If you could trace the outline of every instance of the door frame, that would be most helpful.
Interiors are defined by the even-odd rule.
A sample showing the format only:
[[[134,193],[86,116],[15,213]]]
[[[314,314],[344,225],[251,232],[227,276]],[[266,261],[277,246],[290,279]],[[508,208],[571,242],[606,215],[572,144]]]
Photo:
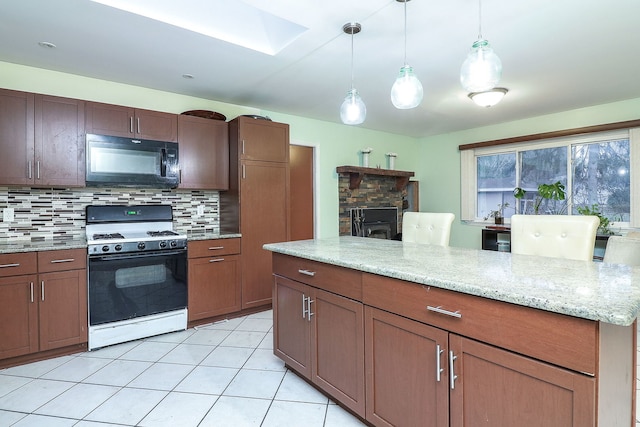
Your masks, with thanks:
[[[291,140],[289,145],[295,145],[309,147],[313,148],[313,203],[314,223],[313,230],[314,238],[318,238],[319,234],[320,214],[318,199],[320,186],[319,167],[319,150],[320,148],[318,144],[299,140]]]

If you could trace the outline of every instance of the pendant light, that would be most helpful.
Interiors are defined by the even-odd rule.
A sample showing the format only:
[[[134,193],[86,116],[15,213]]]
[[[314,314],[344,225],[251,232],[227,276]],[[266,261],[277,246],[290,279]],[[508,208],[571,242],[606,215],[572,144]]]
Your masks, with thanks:
[[[352,22],[344,25],[342,30],[346,33],[351,35],[351,88],[348,92],[340,108],[340,116],[343,123],[350,125],[355,125],[363,123],[366,117],[366,107],[354,85],[354,81],[353,60],[354,56],[353,41],[353,36],[361,31],[361,24]]]
[[[400,70],[399,74],[391,89],[391,99],[394,106],[399,109],[409,109],[417,107],[421,102],[423,98],[423,88],[421,83],[414,73],[413,68],[407,64],[407,16],[406,3],[411,0],[395,0],[404,4],[404,65]]]
[[[460,73],[460,80],[463,88],[469,92],[482,92],[487,91],[495,87],[500,80],[502,72],[502,63],[498,56],[495,54],[488,41],[482,37],[481,19],[482,20],[481,0],[479,0],[479,32],[478,39],[473,43],[465,61],[462,65]]]

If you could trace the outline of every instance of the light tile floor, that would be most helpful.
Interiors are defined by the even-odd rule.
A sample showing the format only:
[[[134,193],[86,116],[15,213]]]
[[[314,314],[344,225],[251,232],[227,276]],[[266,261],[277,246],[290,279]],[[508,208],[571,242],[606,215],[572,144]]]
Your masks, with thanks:
[[[31,427],[51,427],[170,426],[191,427],[231,426],[235,427],[254,426],[273,427],[277,426],[336,427],[363,426],[361,422],[284,367],[284,363],[273,355],[272,310],[248,316],[96,350],[0,370],[0,426]]]
[[[198,427],[228,426],[237,427],[252,426],[273,427],[277,426],[334,427],[364,426],[361,422],[284,367],[283,363],[272,353],[272,310],[235,319],[87,352],[0,370],[0,426],[31,427],[68,427],[162,426]],[[636,409],[636,427],[640,427],[640,404]],[[640,380],[636,380],[636,387],[640,396]]]

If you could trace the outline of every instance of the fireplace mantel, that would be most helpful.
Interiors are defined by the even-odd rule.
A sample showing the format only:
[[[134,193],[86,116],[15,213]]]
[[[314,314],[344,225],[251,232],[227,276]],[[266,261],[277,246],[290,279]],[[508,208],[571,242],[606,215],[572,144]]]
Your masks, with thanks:
[[[377,175],[395,177],[396,179],[396,189],[400,191],[404,190],[408,184],[409,178],[414,176],[414,172],[393,170],[386,169],[351,166],[338,166],[335,171],[340,174],[349,174],[350,178],[350,182],[349,187],[351,190],[359,188],[361,182],[365,174],[372,175]]]

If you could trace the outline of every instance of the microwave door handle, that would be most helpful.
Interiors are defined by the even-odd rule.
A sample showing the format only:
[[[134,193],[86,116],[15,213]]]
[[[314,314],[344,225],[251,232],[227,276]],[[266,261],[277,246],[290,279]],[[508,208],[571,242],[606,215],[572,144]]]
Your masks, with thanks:
[[[162,156],[161,161],[161,175],[162,177],[166,177],[167,176],[166,172],[167,166],[167,152],[166,148],[162,148],[161,151],[162,154],[160,155]]]

